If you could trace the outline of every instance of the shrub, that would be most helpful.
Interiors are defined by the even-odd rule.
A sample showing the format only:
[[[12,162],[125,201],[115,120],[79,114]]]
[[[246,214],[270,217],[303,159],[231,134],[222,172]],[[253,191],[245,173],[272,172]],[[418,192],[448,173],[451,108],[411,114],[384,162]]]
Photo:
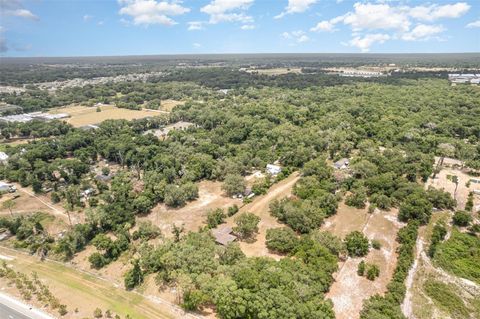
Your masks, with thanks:
[[[353,257],[360,256],[364,256],[368,253],[369,247],[369,242],[367,238],[361,232],[357,231],[353,231],[346,236],[345,240],[346,248],[348,252],[349,255]]]
[[[379,250],[381,247],[381,243],[377,240],[373,239],[371,242],[372,248],[377,249],[375,250]]]
[[[228,212],[228,216],[232,216],[236,214],[239,210],[239,207],[235,204],[232,206],[228,207],[227,214]]]
[[[295,233],[292,229],[283,227],[285,228],[280,228],[268,229],[266,233],[266,244],[267,248],[273,251],[281,253],[288,253],[292,251],[295,247],[298,241]]]
[[[372,281],[379,276],[380,272],[380,270],[378,266],[374,264],[369,264],[367,265],[366,274],[366,278]]]
[[[363,276],[365,272],[366,264],[363,260],[359,263],[359,264],[357,268],[357,273],[359,276]]]
[[[447,229],[446,229],[444,224],[440,222],[437,222],[434,226],[433,228],[430,246],[429,245],[428,256],[433,257],[435,253],[437,245],[444,239],[447,233]]]
[[[103,317],[102,310],[100,308],[96,308],[93,313],[94,318],[101,318]]]
[[[133,268],[131,269],[125,274],[124,283],[127,290],[131,290],[132,289],[138,285],[143,282],[144,276],[139,264],[139,260],[135,260],[133,263]]]
[[[225,176],[224,183],[223,182],[222,188],[226,193],[229,197],[230,196],[241,194],[245,191],[245,181],[243,177],[241,175],[237,174],[229,174]]]
[[[216,209],[208,211],[207,216],[207,224],[210,229],[216,228],[219,225],[223,223],[226,217],[225,213],[224,213],[223,209],[219,208]]]
[[[103,267],[108,264],[108,260],[100,253],[99,252],[95,252],[90,255],[88,259],[91,264],[92,267],[96,269],[99,269]]]
[[[469,225],[472,220],[472,215],[464,211],[456,211],[454,215],[452,220],[454,224],[461,227],[465,227]]]

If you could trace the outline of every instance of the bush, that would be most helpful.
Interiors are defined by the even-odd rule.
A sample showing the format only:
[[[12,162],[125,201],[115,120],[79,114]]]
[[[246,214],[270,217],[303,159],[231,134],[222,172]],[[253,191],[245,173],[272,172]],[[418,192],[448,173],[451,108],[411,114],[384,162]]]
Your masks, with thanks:
[[[247,239],[251,238],[254,234],[258,232],[258,224],[260,221],[259,217],[251,213],[243,213],[235,218],[235,222],[237,226],[233,227],[233,231],[238,234],[239,237],[243,239]]]
[[[216,208],[218,209],[208,211],[207,214],[207,224],[210,229],[216,228],[219,225],[223,223],[226,217],[225,213],[224,213],[223,209],[219,208]]]
[[[295,247],[298,241],[297,237],[295,233],[292,229],[283,227],[285,228],[280,228],[268,229],[266,233],[266,244],[267,248],[273,251],[281,253],[288,253],[292,251]]]
[[[144,276],[139,264],[139,260],[135,260],[133,263],[133,268],[128,271],[125,275],[124,281],[125,287],[128,291],[132,289],[144,281]]]
[[[235,204],[232,206],[228,207],[227,214],[228,212],[228,216],[232,216],[236,214],[239,210],[239,207]]]
[[[363,260],[359,263],[359,264],[357,268],[357,273],[359,276],[363,276],[365,274],[366,264]]]
[[[96,308],[93,313],[94,318],[101,318],[103,317],[102,310],[100,308]]]
[[[94,252],[96,253],[91,254],[88,259],[91,264],[91,268],[92,267],[96,269],[99,269],[103,267],[108,264],[109,261],[100,253],[98,252]]]
[[[461,227],[465,227],[467,226],[471,223],[472,219],[472,215],[464,211],[456,211],[454,215],[452,220],[454,224]]]
[[[369,242],[367,238],[361,232],[357,231],[353,231],[346,236],[345,240],[346,248],[348,252],[348,253],[351,257],[364,256],[368,253],[369,249]]]
[[[149,221],[143,221],[139,223],[139,227],[138,230],[134,231],[132,235],[133,240],[141,239],[146,241],[149,240],[154,239],[161,235],[161,232],[158,226],[154,225]]]
[[[352,190],[352,193],[346,197],[345,202],[348,206],[350,206],[361,209],[361,208],[365,208],[366,204],[367,198],[366,190],[363,188],[357,188],[359,189]]]
[[[68,313],[67,308],[67,306],[63,304],[61,304],[58,309],[58,311],[61,317],[62,316],[63,316],[67,314]]]
[[[379,250],[381,247],[381,243],[377,240],[373,239],[371,242],[372,248],[377,249],[375,250]]]
[[[429,245],[428,256],[433,257],[435,253],[437,245],[444,239],[447,233],[447,230],[444,224],[440,222],[437,222],[434,226],[433,228],[430,246]]]
[[[405,200],[400,207],[399,212],[399,220],[406,222],[412,220],[418,220],[422,225],[427,224],[430,218],[432,211],[432,205],[429,200],[423,197],[423,194],[419,193],[415,193],[408,196]]]
[[[380,270],[378,266],[374,264],[369,264],[367,265],[366,274],[366,278],[372,281],[379,276],[380,272]]]
[[[208,301],[209,299],[208,295],[207,295],[203,292],[199,290],[189,290],[184,293],[183,296],[182,308],[188,311],[195,311],[199,310],[200,306]]]

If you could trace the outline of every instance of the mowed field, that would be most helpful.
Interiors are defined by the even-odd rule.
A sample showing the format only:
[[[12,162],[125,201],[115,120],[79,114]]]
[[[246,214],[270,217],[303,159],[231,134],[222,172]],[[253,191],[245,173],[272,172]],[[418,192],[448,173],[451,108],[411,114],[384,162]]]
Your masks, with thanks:
[[[68,314],[61,318],[91,318],[96,307],[100,308],[104,311],[109,309],[114,313],[121,314],[122,318],[128,314],[131,318],[140,319],[175,318],[194,318],[195,316],[186,314],[179,308],[161,300],[154,300],[133,292],[129,292],[114,286],[111,282],[84,272],[79,271],[60,263],[49,261],[39,261],[37,257],[30,256],[1,247],[0,254],[4,259],[8,259],[7,264],[15,270],[28,274],[35,271],[41,281],[48,285],[53,294],[63,303],[67,305]],[[14,286],[7,286],[5,279],[0,279],[0,284],[5,292],[15,296],[18,292]],[[43,308],[38,302],[32,301],[33,306]],[[78,308],[78,312],[73,311]]]
[[[48,112],[52,114],[65,113],[70,114],[70,117],[64,120],[75,127],[79,127],[92,124],[98,124],[106,120],[113,119],[120,119],[131,120],[160,115],[158,111],[145,109],[139,110],[133,110],[118,108],[112,105],[107,105],[101,106],[101,112],[96,112],[96,107],[89,107],[76,105],[53,109]]]

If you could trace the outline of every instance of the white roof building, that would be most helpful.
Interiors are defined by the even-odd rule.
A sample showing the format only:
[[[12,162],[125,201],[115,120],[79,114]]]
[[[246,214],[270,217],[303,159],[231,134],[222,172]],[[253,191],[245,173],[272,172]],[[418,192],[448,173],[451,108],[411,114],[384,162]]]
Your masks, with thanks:
[[[282,169],[280,166],[272,164],[267,164],[266,167],[267,172],[272,175],[276,175],[280,173]]]

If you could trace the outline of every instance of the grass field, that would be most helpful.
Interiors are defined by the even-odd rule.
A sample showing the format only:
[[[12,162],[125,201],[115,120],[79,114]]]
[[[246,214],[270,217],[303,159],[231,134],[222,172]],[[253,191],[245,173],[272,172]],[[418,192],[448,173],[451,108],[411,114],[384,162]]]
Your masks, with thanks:
[[[80,272],[70,267],[57,263],[49,261],[40,262],[37,258],[19,253],[0,247],[0,254],[14,259],[7,262],[14,270],[29,274],[33,271],[37,272],[40,279],[48,285],[53,294],[59,298],[60,302],[66,304],[69,312],[64,318],[79,318],[92,317],[93,310],[98,307],[104,311],[110,309],[112,312],[120,314],[122,318],[128,314],[133,318],[137,319],[164,318],[180,318],[189,317],[184,314],[177,308],[173,308],[170,304],[150,301],[144,296],[115,287],[109,282],[85,273]],[[14,287],[7,287],[3,281],[0,281],[0,285],[2,285],[8,293],[14,294]],[[78,312],[72,311],[78,307]],[[40,308],[41,305],[34,305]]]
[[[251,69],[247,70],[247,72],[252,73],[256,73],[264,75],[271,75],[271,76],[291,73],[295,73],[300,74],[301,72],[301,68],[274,68],[270,69]]]
[[[91,124],[98,124],[109,119],[121,119],[130,120],[143,118],[151,116],[159,116],[158,111],[144,109],[142,110],[133,110],[118,108],[112,105],[107,105],[101,106],[101,112],[96,112],[96,107],[77,106],[70,106],[54,109],[49,112],[53,114],[64,113],[68,113],[71,117],[66,119],[67,123],[71,124],[75,127],[79,127]]]

